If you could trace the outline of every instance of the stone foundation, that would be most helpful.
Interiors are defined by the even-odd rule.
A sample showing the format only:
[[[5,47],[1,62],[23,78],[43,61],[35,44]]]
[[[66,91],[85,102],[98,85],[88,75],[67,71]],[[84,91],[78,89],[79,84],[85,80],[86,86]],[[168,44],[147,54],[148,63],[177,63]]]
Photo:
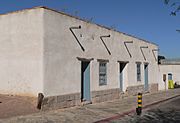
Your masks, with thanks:
[[[81,103],[81,95],[80,93],[76,93],[74,94],[63,95],[55,96],[46,97],[43,99],[42,106],[42,110],[58,109],[63,108],[72,107],[78,105],[82,104]]]
[[[46,97],[43,99],[42,106],[42,110],[59,109],[63,108],[72,107],[74,106],[86,104],[85,102],[81,102],[81,94],[79,93],[75,93],[77,94],[72,94],[64,95],[54,96]],[[96,103],[103,102],[115,99],[119,99],[120,95],[120,92],[118,88],[117,89],[113,89],[98,91],[92,91],[91,94],[91,99],[92,103]]]
[[[121,92],[119,88],[105,90],[97,91],[92,91],[91,94],[91,99],[92,103],[96,103],[108,101],[121,98],[121,97],[126,96],[130,96],[130,95],[134,96],[138,94],[139,92],[144,93],[145,93],[144,89],[144,85],[141,85],[137,86],[131,86],[127,87],[125,94]],[[42,106],[42,110],[57,109],[71,107],[84,104],[86,103],[82,102],[81,101],[81,93],[77,93],[73,94],[63,95],[56,96],[46,97],[43,99]],[[150,84],[149,87],[149,92],[153,93],[158,91],[158,84]]]
[[[130,95],[134,96],[138,94],[139,93],[144,93],[144,85],[139,85],[137,86],[128,86],[126,90],[126,93],[129,97]]]
[[[116,89],[111,89],[107,90],[95,91],[91,92],[92,103],[96,103],[103,102],[115,99],[119,99],[120,97],[120,89],[118,88]]]
[[[148,93],[146,92],[145,92],[144,87],[144,85],[139,85],[137,86],[131,86],[127,87],[126,92],[129,96],[130,95],[134,96],[138,94],[140,92],[141,93]],[[149,91],[147,92],[154,93],[158,91],[158,84],[156,83],[152,84],[149,84]]]

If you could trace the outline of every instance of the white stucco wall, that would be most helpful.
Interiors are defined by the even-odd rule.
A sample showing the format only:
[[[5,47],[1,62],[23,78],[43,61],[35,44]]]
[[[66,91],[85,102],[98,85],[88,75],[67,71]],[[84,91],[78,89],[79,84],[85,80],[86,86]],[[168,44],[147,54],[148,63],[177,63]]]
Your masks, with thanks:
[[[3,15],[0,15],[0,45],[1,43],[0,50],[0,92],[2,94],[14,94],[30,96],[37,96],[37,93],[42,92],[43,90],[43,54],[43,9],[39,8],[40,9],[33,9],[15,12]]]
[[[163,80],[163,74],[166,74],[166,89],[168,89],[168,73],[171,73],[172,75],[172,77],[174,82],[179,81],[180,83],[180,65],[159,65],[159,90],[165,90],[165,82]]]
[[[0,15],[0,40],[1,44],[0,51],[0,80],[1,84],[0,89],[0,93],[9,94],[16,94],[34,96],[41,92],[46,96],[50,96],[77,93],[81,93],[81,61],[78,60],[77,57],[89,59],[94,58],[90,63],[90,87],[91,91],[119,88],[120,87],[119,72],[119,65],[118,61],[126,61],[130,62],[125,66],[123,90],[124,92],[128,86],[144,85],[144,64],[149,63],[148,71],[149,69],[149,83],[158,83],[158,66],[152,52],[153,49],[158,49],[158,46],[120,32],[113,31],[98,25],[89,23],[51,10],[40,7],[40,8],[31,9],[7,14],[5,15]],[[97,59],[110,60],[107,64],[107,85],[99,86],[99,63]],[[82,29],[74,29],[73,31],[86,51],[82,51],[75,38],[69,29],[71,27],[77,27],[80,25]],[[141,81],[137,83],[136,66],[136,62],[141,62]],[[110,35],[110,38],[103,38],[103,39],[111,53],[111,55],[109,55],[102,42],[99,37],[106,35]],[[124,41],[133,41],[133,43],[127,44],[127,46],[132,56],[131,59],[124,45]],[[149,46],[143,50],[146,59],[145,61],[140,50],[140,46]],[[154,52],[157,58],[158,52]]]
[[[125,72],[129,75],[125,75],[124,92],[127,86],[133,86],[140,85],[144,84],[144,63],[149,63],[149,83],[157,83],[158,71],[158,67],[157,62],[154,57],[152,53],[152,49],[158,49],[158,46],[155,45],[122,33],[117,32],[92,24],[73,18],[69,16],[58,13],[51,10],[44,9],[44,13],[43,17],[44,23],[44,94],[47,96],[57,95],[64,94],[76,93],[81,91],[81,62],[76,57],[85,58],[93,58],[90,64],[90,78],[91,80],[90,85],[91,91],[103,90],[106,89],[119,88],[119,65],[117,61],[129,61],[128,66],[126,66],[127,71]],[[99,86],[99,63],[96,59],[101,59],[110,60],[107,64],[107,85]],[[75,29],[73,30],[82,45],[86,49],[83,52],[72,34],[69,29],[71,27],[77,27],[80,25],[82,29]],[[141,62],[141,82],[137,82],[136,69],[136,62]],[[103,44],[100,39],[100,36],[108,35],[110,34],[112,36],[109,38],[103,38],[105,42],[111,53],[111,55],[109,55]],[[124,41],[133,41],[133,44],[127,44],[130,51],[132,55],[131,59],[124,45]],[[146,59],[144,59],[140,50],[140,46],[148,46],[148,49],[143,49]],[[156,56],[157,58],[157,52],[155,52]]]

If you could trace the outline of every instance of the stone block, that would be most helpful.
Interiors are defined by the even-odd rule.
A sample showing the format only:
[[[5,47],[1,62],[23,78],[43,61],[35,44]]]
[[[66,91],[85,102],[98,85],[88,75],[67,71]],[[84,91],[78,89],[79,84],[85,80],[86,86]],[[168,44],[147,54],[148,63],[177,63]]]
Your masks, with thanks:
[[[44,98],[42,104],[43,105],[47,105],[48,103],[48,98]]]
[[[76,105],[80,105],[81,101],[80,100],[80,93],[76,93],[74,94],[69,94],[65,95],[53,96],[47,97],[43,99],[42,107],[43,109],[41,110],[54,109],[62,108],[71,107]]]
[[[63,96],[57,96],[57,103],[60,103],[64,101],[64,100]]]
[[[75,105],[78,105],[76,106],[81,105],[81,100],[75,100]]]
[[[75,100],[80,100],[81,99],[81,95],[82,94],[78,93],[76,94],[75,95]]]
[[[139,85],[137,86],[131,86],[127,87],[127,94],[129,95],[133,95],[133,96],[137,95],[138,92],[144,92],[144,85]]]
[[[69,99],[71,100],[75,100],[75,94],[71,94],[70,96],[69,94]]]

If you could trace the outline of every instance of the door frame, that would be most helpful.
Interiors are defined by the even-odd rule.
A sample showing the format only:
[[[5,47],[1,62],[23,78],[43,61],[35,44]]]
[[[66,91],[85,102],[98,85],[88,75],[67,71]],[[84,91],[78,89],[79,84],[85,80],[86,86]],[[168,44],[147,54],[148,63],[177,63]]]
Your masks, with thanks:
[[[91,66],[91,61],[95,59],[91,58],[88,58],[90,59],[84,58],[77,57],[77,58],[80,62],[80,70],[81,82],[80,80],[81,84],[81,88],[80,86],[81,94],[80,92],[81,96],[80,96],[81,98],[81,102],[91,102],[91,68],[90,70]],[[85,83],[84,80],[84,73],[82,73],[86,71],[89,75],[88,76],[89,81],[88,79],[88,83]],[[86,68],[84,69],[89,69],[88,71],[84,70],[83,72],[83,63],[87,63],[88,64]],[[87,88],[88,90],[86,90]],[[87,91],[87,93],[85,92]],[[90,87],[87,87],[88,86]]]

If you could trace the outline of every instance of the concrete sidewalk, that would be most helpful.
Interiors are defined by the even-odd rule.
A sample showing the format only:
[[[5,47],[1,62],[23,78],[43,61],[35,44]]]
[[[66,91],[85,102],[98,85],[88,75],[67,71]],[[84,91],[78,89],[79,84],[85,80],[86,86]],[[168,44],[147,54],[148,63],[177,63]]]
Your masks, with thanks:
[[[69,123],[69,122],[73,123],[77,123],[82,122],[82,123],[101,122],[107,122],[111,119],[118,117],[122,117],[126,114],[131,113],[134,111],[137,106],[137,98],[138,97],[135,96],[131,97],[126,97],[123,99],[114,100],[110,102],[107,102],[96,104],[87,105],[79,107],[75,107],[66,109],[62,109],[45,112],[42,112],[24,116],[20,116],[7,119],[0,120],[0,122],[5,123],[32,123],[59,123],[64,122]],[[143,95],[143,107],[148,107],[159,102],[164,101],[170,98],[177,97],[175,96],[180,96],[180,89],[175,89],[173,90],[168,90],[167,92],[163,91],[157,93],[151,94],[147,94]]]

